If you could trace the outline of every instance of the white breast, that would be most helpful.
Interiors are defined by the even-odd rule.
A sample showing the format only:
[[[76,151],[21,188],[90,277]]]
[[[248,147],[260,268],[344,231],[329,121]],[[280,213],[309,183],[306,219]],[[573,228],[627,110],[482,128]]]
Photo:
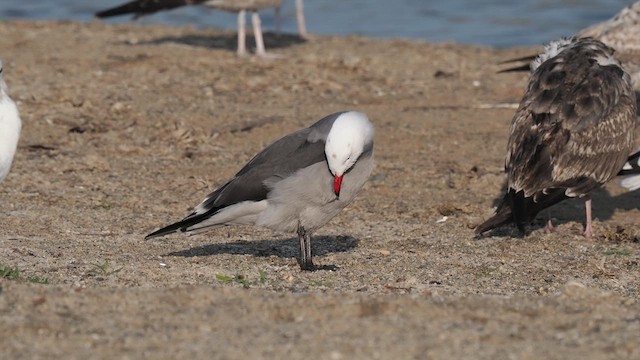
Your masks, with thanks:
[[[6,95],[0,94],[0,182],[4,179],[8,173],[12,163],[16,150],[21,128],[21,122],[17,108],[14,102]]]

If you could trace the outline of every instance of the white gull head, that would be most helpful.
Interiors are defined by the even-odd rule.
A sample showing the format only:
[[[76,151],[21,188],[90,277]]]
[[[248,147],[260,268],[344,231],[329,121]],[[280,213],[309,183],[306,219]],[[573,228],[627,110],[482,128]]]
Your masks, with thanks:
[[[326,139],[325,152],[329,169],[335,179],[334,190],[338,197],[343,176],[356,162],[362,153],[373,145],[374,135],[375,132],[372,124],[364,113],[350,111],[342,114],[337,117],[332,126]]]

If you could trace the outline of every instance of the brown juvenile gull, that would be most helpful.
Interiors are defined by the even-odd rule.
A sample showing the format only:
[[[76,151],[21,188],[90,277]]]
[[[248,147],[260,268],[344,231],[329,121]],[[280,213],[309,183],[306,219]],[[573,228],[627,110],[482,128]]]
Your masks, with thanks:
[[[179,231],[191,232],[222,225],[247,224],[269,228],[278,231],[290,232],[297,231],[300,244],[300,254],[299,263],[302,270],[314,270],[311,252],[311,233],[324,225],[352,201],[368,179],[374,165],[374,128],[364,113],[351,111],[335,113],[324,118],[307,128],[292,133],[269,145],[252,159],[229,181],[210,194],[184,219],[149,234],[146,239]]]
[[[508,182],[508,190],[494,216],[474,229],[479,234],[509,223],[514,222],[522,234],[526,234],[526,227],[540,211],[568,198],[581,197],[585,198],[586,218],[584,236],[592,236],[590,191],[603,185],[616,176],[624,164],[633,147],[636,109],[635,95],[629,75],[613,56],[613,50],[601,42],[593,39],[570,38],[551,43],[533,64],[533,73],[529,80],[526,91],[514,116],[509,138],[505,166]],[[552,230],[550,220],[546,229]]]
[[[201,5],[230,12],[238,12],[238,44],[237,53],[240,57],[246,55],[246,50],[245,19],[246,11],[252,11],[252,22],[256,46],[256,55],[263,57],[268,57],[265,49],[260,19],[258,11],[265,8],[274,7],[278,8],[283,0],[136,0],[105,10],[96,13],[95,17],[102,18],[130,14],[134,14],[134,19],[163,10],[168,10],[182,6],[193,5]],[[305,32],[300,34],[301,38],[306,36],[306,29],[304,25],[304,16],[302,12],[302,1],[296,1],[297,16],[299,24],[299,30]],[[279,18],[275,20],[279,24]],[[278,10],[275,14],[279,14]]]
[[[9,172],[15,155],[21,129],[21,121],[16,104],[8,95],[8,89],[4,79],[4,73],[2,63],[0,60],[0,182],[3,181]]]

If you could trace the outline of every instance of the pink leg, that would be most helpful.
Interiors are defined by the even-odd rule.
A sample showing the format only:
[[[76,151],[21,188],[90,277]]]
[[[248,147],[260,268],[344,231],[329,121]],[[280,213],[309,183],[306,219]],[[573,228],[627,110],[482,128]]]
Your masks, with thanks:
[[[256,42],[256,54],[261,57],[264,57],[266,54],[261,27],[261,23],[260,18],[258,12],[254,11],[252,14],[252,22],[255,40]]]
[[[262,58],[267,59],[274,59],[280,57],[277,55],[267,54],[265,48],[261,27],[261,23],[259,15],[257,12],[253,12],[252,16],[252,20],[254,35],[256,43],[256,55]]]
[[[548,233],[553,233],[555,229],[552,223],[551,214],[549,209],[547,209],[547,220],[545,228],[545,232]]]
[[[584,236],[589,238],[593,236],[592,223],[592,211],[591,204],[592,206],[592,201],[588,193],[585,197],[585,204],[586,220],[585,225]]]
[[[303,0],[295,0],[296,14],[299,36],[303,38],[307,38],[308,34],[307,33],[304,12]]]
[[[237,55],[241,57],[246,55],[246,38],[245,21],[245,17],[246,13],[245,10],[241,10],[238,14],[238,40]]]

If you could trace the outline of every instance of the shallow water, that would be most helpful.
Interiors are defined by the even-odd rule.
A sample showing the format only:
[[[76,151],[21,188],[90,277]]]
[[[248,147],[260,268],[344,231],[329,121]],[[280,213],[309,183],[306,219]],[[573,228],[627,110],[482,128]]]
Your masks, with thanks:
[[[305,12],[309,31],[318,34],[357,34],[372,37],[421,39],[440,42],[445,41],[490,45],[499,47],[540,44],[559,37],[570,35],[587,26],[609,18],[625,6],[633,2],[629,0],[525,0],[521,1],[499,0],[482,1],[470,0],[429,1],[425,0],[305,0]],[[0,5],[0,19],[69,19],[89,22],[96,11],[105,9],[122,3],[127,0],[109,0],[95,1],[73,0],[43,1],[1,0]],[[157,23],[203,27],[236,28],[236,16],[222,11],[211,11],[198,6],[191,6],[155,14],[139,19],[139,23]],[[296,27],[293,0],[285,0],[283,7],[283,32],[296,32]],[[274,11],[266,10],[261,12],[264,28],[273,29]],[[131,21],[129,16],[104,20],[110,22]]]

